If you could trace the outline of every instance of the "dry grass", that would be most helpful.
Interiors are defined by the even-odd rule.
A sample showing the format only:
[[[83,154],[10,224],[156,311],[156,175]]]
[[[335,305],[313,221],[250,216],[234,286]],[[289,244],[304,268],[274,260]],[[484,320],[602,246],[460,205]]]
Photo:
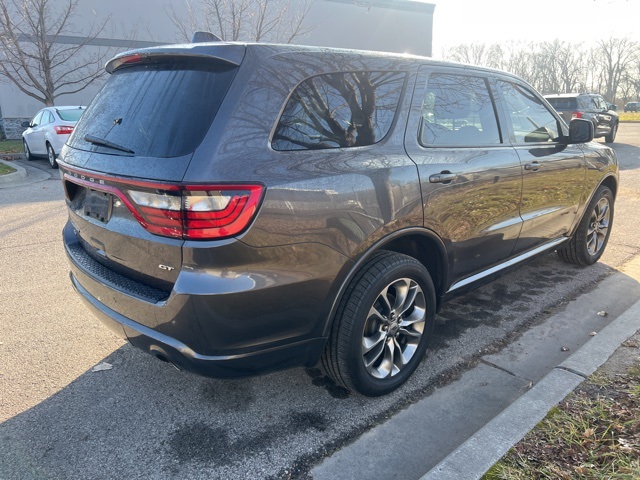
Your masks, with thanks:
[[[19,153],[23,153],[23,145],[22,140],[2,140],[0,143],[0,154]]]
[[[1,162],[0,163],[0,176],[3,175],[15,172],[16,170],[12,167]]]
[[[622,122],[640,122],[640,112],[619,112],[619,120]]]
[[[601,375],[597,375],[590,379],[549,413],[546,418],[482,478],[489,480],[560,479],[599,479],[640,480],[640,361],[624,374],[617,374],[613,378]]]

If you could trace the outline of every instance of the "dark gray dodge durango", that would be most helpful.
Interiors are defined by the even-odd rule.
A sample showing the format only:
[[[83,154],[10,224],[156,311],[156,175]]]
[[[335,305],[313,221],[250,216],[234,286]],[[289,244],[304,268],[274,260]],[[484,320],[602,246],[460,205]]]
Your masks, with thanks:
[[[419,365],[432,334],[435,316],[443,302],[493,278],[537,254],[556,250],[562,260],[585,266],[596,262],[604,251],[611,230],[618,179],[617,159],[611,148],[593,142],[592,122],[578,119],[567,125],[538,93],[519,78],[503,72],[400,55],[310,47],[217,42],[188,44],[136,50],[118,55],[107,64],[109,79],[86,111],[58,159],[70,218],[62,233],[74,287],[89,307],[107,326],[135,346],[182,369],[210,376],[237,376],[320,363],[325,373],[343,387],[368,396],[382,395],[402,385]]]

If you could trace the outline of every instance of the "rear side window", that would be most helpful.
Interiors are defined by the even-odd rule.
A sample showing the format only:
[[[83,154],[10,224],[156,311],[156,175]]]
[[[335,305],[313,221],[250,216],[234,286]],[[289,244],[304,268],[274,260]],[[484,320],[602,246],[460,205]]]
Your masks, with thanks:
[[[64,121],[69,121],[71,122],[78,121],[81,116],[85,110],[83,109],[70,109],[66,110],[57,110],[58,116]]]
[[[377,143],[387,135],[393,122],[405,82],[406,74],[402,72],[367,72],[345,72],[322,75],[310,78],[298,85],[286,105],[273,135],[271,144],[273,149],[281,151],[344,148],[371,145]]]
[[[210,126],[234,76],[236,68],[203,61],[176,61],[146,64],[127,67],[115,71],[108,80],[103,88],[83,114],[69,142],[71,147],[111,154],[119,154],[118,150],[85,141],[87,135],[122,147],[137,156],[174,157],[191,153],[197,148]]]
[[[429,78],[426,91],[422,105],[422,114],[419,138],[420,144],[424,146],[465,146],[497,144],[501,142],[494,106],[486,82],[483,78],[469,76],[440,74],[432,74]]]

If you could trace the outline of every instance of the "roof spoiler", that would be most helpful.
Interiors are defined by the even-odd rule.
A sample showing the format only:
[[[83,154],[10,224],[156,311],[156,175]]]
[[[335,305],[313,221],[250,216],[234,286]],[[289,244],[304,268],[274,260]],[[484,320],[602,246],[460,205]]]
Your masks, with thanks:
[[[219,42],[223,40],[216,35],[211,32],[207,31],[195,31],[190,42],[193,43]]]

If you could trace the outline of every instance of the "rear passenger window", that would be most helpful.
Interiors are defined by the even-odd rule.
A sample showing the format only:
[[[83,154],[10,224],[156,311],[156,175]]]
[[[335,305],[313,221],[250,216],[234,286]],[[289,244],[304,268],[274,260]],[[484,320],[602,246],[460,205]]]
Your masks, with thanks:
[[[343,72],[317,76],[305,80],[295,89],[285,107],[272,139],[272,148],[281,151],[322,149],[355,147],[375,144],[384,138],[391,128],[405,82],[406,74],[398,72]]]
[[[539,98],[530,91],[519,85],[507,82],[499,81],[498,85],[502,92],[506,105],[507,113],[511,122],[515,143],[544,142],[557,141],[559,136],[559,126],[556,119]]]
[[[429,78],[422,106],[422,114],[419,138],[420,144],[424,146],[435,146],[439,145],[456,146],[464,146],[497,144],[501,142],[495,111],[488,87],[484,79],[476,77],[457,75],[432,74]]]

